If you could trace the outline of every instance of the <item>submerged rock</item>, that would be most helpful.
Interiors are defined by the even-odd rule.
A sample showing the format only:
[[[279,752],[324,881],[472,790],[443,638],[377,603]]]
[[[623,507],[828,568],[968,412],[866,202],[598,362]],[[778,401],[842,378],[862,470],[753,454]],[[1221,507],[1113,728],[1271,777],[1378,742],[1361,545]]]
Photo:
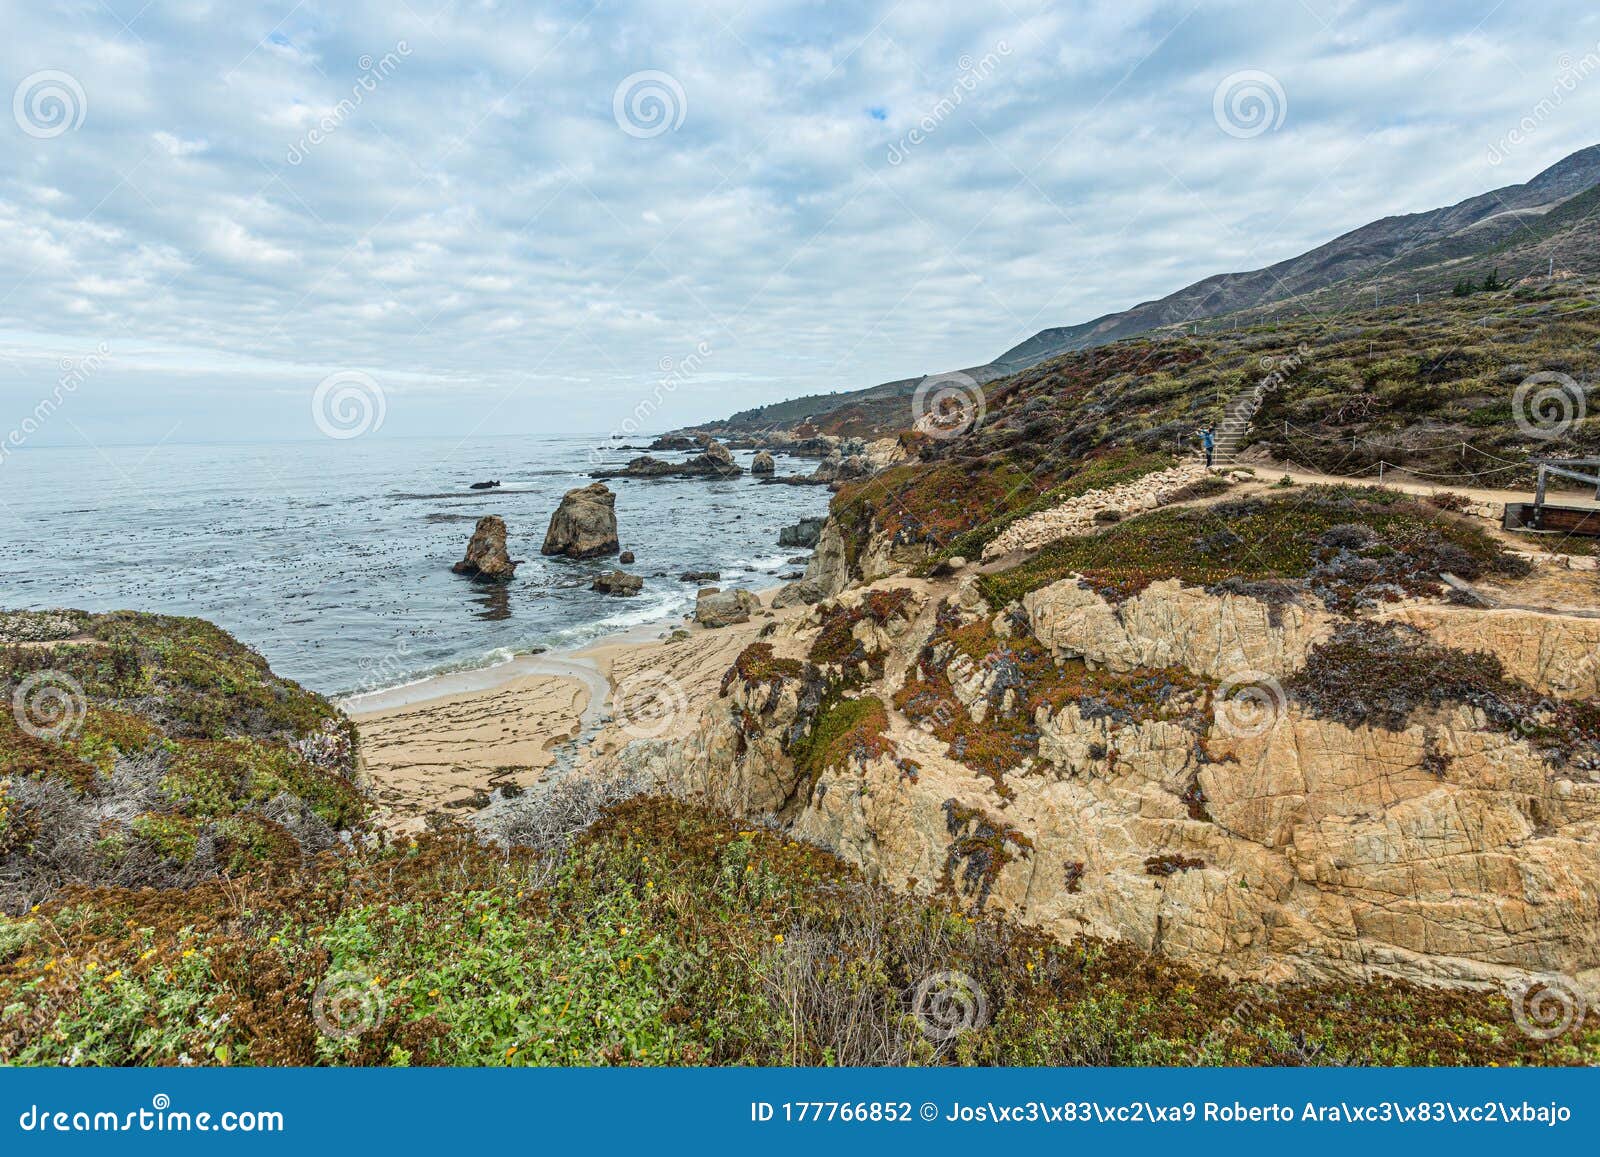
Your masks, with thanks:
[[[619,562],[623,564],[632,564],[637,560],[633,551],[623,551],[619,556]]]
[[[591,589],[615,595],[633,595],[642,590],[644,583],[642,578],[619,570],[610,570],[601,573],[595,577],[591,585]]]
[[[588,486],[568,491],[551,519],[541,551],[545,555],[560,555],[577,559],[593,558],[617,553],[619,549],[615,508],[615,496],[604,483],[598,482]]]
[[[501,484],[499,480],[490,480],[486,481],[481,481],[471,484],[469,488],[473,490],[485,490],[494,488],[498,488]]]
[[[679,576],[679,581],[701,583],[719,581],[720,577],[720,571],[708,570],[699,571],[694,570],[685,572]]]
[[[488,515],[479,519],[468,545],[465,557],[452,567],[453,572],[482,581],[500,582],[509,581],[514,575],[517,564],[509,558],[506,545],[507,529],[504,520],[498,516]]]
[[[749,591],[737,588],[725,591],[714,588],[708,588],[699,592],[695,610],[695,618],[698,623],[709,628],[718,628],[749,621],[751,614],[760,608],[759,600]]]

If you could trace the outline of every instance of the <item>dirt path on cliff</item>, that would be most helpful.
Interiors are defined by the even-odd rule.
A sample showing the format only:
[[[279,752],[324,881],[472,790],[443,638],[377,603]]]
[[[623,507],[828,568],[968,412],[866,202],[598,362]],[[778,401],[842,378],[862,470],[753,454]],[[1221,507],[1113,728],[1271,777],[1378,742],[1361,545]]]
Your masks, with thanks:
[[[1532,502],[1533,488],[1500,489],[1462,486],[1429,481],[1396,468],[1388,469],[1381,480],[1375,476],[1343,476],[1322,474],[1290,464],[1271,461],[1257,462],[1240,461],[1217,469],[1220,474],[1232,469],[1248,469],[1254,471],[1262,483],[1272,483],[1286,475],[1299,485],[1372,485],[1413,495],[1422,496],[1447,492],[1460,495],[1476,503],[1498,504]],[[1547,493],[1547,501],[1553,504],[1600,510],[1600,501],[1587,489],[1551,489]]]

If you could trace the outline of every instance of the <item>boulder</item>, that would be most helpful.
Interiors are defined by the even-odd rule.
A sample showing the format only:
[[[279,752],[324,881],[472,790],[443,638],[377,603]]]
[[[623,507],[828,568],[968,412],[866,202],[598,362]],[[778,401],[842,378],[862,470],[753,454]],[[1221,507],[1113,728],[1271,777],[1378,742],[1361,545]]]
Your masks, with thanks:
[[[759,600],[749,591],[737,588],[725,591],[714,588],[705,588],[698,593],[695,611],[695,620],[707,628],[718,628],[749,621],[751,614],[760,608]]]
[[[633,551],[623,551],[619,557],[619,562],[625,565],[634,563],[636,559]]]
[[[832,454],[822,460],[811,476],[812,480],[823,482],[838,482],[869,477],[873,472],[873,468],[869,460],[862,454],[846,455]]]
[[[824,522],[824,518],[817,518],[803,518],[794,525],[781,528],[777,544],[781,546],[805,548],[816,548]]]
[[[504,520],[498,516],[488,515],[479,519],[469,542],[465,557],[452,567],[453,572],[482,581],[501,582],[509,581],[514,575],[517,564],[509,558],[506,545],[507,529]]]
[[[679,576],[679,581],[686,582],[701,583],[718,581],[720,577],[720,571],[709,570],[697,571],[693,570],[685,572]]]
[[[710,441],[702,453],[685,464],[682,469],[684,473],[696,476],[713,476],[730,477],[742,474],[743,468],[736,463],[725,445],[717,441]]]
[[[597,575],[592,582],[591,589],[615,595],[633,595],[639,593],[644,584],[643,579],[619,570],[608,570]]]
[[[619,549],[615,511],[615,496],[604,483],[597,483],[568,491],[551,519],[541,551],[543,555],[559,555],[579,559],[598,557],[617,553]]]
[[[776,464],[772,454],[762,449],[754,455],[750,469],[752,475],[771,475],[775,473]]]

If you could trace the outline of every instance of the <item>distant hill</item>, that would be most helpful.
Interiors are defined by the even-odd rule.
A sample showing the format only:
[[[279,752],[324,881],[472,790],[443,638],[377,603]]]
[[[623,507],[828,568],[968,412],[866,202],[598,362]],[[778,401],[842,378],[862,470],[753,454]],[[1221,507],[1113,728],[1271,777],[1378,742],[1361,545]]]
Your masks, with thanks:
[[[984,365],[961,371],[983,384],[1069,353],[1160,329],[1195,326],[1221,318],[1244,327],[1292,311],[1339,309],[1352,304],[1420,295],[1425,299],[1449,295],[1457,281],[1495,271],[1509,282],[1554,271],[1557,276],[1600,276],[1600,144],[1573,153],[1525,183],[1492,190],[1448,207],[1386,218],[1361,226],[1301,255],[1258,270],[1214,275],[1162,298],[1076,325],[1043,330]],[[823,431],[852,437],[904,424],[904,402],[924,379],[919,375],[859,390],[809,396],[745,411],[707,427],[741,431],[789,427],[808,419]]]

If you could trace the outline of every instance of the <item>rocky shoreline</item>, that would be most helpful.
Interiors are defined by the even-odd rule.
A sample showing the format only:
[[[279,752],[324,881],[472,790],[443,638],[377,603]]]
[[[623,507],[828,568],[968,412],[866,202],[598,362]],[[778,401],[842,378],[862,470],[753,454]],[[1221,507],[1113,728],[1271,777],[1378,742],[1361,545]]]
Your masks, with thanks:
[[[1584,895],[1600,894],[1600,866],[1585,831],[1600,820],[1600,781],[1589,771],[1546,779],[1539,750],[1515,738],[1487,741],[1473,715],[1445,705],[1396,733],[1369,722],[1331,722],[1299,702],[1293,689],[1344,628],[1342,616],[1248,594],[1209,594],[1171,580],[1118,603],[1067,578],[1009,604],[987,576],[1008,574],[1014,554],[980,566],[953,557],[915,578],[932,556],[902,548],[877,529],[855,542],[836,516],[793,529],[817,540],[804,576],[759,600],[742,591],[702,590],[694,622],[663,640],[608,652],[613,696],[622,678],[692,671],[691,685],[669,687],[671,726],[657,735],[611,722],[575,769],[586,775],[638,779],[780,825],[886,881],[912,880],[916,892],[952,887],[978,910],[995,907],[1069,937],[1083,932],[1133,943],[1232,976],[1276,982],[1388,977],[1492,987],[1532,970],[1557,970],[1595,989],[1596,928],[1582,913]],[[1440,588],[1379,617],[1437,648],[1492,632],[1510,686],[1553,697],[1600,694],[1582,658],[1600,649],[1600,620],[1548,611],[1471,610]],[[1194,484],[1213,475],[1183,464],[1076,497],[1007,531],[998,541],[1031,544],[1224,499]],[[1263,734],[1238,733],[1203,687],[1244,672],[1259,682],[1282,721]],[[1095,690],[1041,712],[1020,732],[1026,687],[1072,673]],[[1090,707],[1131,693],[1119,680],[1156,673],[1167,688],[1151,708]],[[961,750],[1025,734],[1029,752],[988,769]],[[1218,487],[1236,507],[1271,499],[1272,488],[1245,470]],[[992,851],[952,885],[950,850],[974,839]],[[1452,929],[1494,914],[1517,931],[1498,937],[1457,935]],[[1537,828],[1543,832],[1535,862],[1515,850]],[[1541,570],[1522,585],[1593,572]],[[1529,871],[1545,883],[1528,903]],[[1383,847],[1375,861],[1360,850],[1374,839]]]

